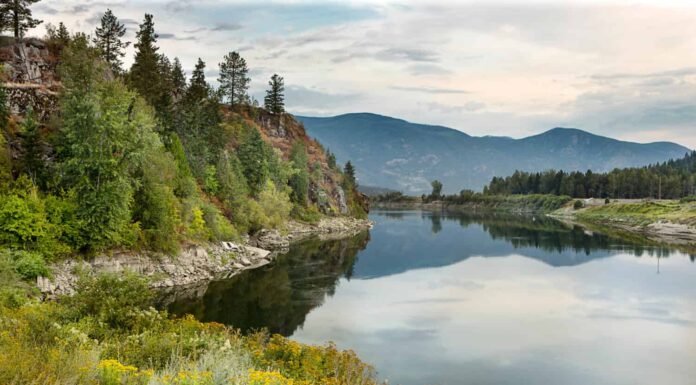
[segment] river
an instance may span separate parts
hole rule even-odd
[[[455,384],[692,384],[696,378],[696,268],[693,257],[675,250],[591,232],[541,217],[521,217],[464,214],[450,215],[413,211],[375,211],[371,215],[375,228],[351,239],[322,242],[314,239],[297,245],[271,265],[226,280],[211,283],[199,298],[182,297],[167,307],[174,314],[189,313],[204,321],[217,321],[246,330],[265,328],[305,343],[320,344],[333,340],[340,348],[355,350],[361,358],[374,365],[381,379],[388,379],[390,384],[414,385]]]

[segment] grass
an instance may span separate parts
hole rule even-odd
[[[644,202],[626,203],[611,203],[606,205],[590,207],[579,211],[575,214],[578,219],[604,223],[619,222],[624,223],[628,225],[643,226],[660,221],[665,221],[693,226],[696,225],[696,202],[662,201],[642,201]]]

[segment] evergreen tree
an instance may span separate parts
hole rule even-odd
[[[218,196],[231,211],[233,221],[236,221],[240,211],[248,197],[249,192],[247,183],[243,171],[242,166],[237,156],[224,150],[218,160],[217,171],[217,176],[220,186]]]
[[[178,58],[175,58],[173,63],[172,70],[172,77],[171,77],[173,89],[173,98],[176,103],[182,98],[185,93],[187,88],[186,77],[185,73],[180,62]]]
[[[344,171],[343,172],[346,180],[350,185],[355,186],[357,185],[356,180],[355,172],[355,168],[354,167],[350,161],[347,161],[347,162],[344,167]]]
[[[290,177],[289,184],[292,190],[291,197],[292,201],[299,205],[305,206],[307,202],[309,187],[308,158],[305,144],[297,139],[292,146],[290,154],[290,160],[294,169],[294,174]]]
[[[257,196],[263,188],[269,176],[268,151],[266,145],[257,129],[251,127],[246,134],[244,140],[238,149],[238,157],[241,163],[243,171],[252,195]]]
[[[101,25],[96,28],[94,42],[96,47],[100,49],[102,58],[109,64],[115,73],[119,73],[122,71],[121,67],[122,63],[121,59],[125,54],[124,49],[131,43],[121,41],[126,32],[126,28],[117,18],[109,8],[101,18]]]
[[[268,84],[269,84],[270,88],[266,91],[266,95],[264,101],[265,108],[271,113],[278,115],[282,114],[285,110],[284,103],[284,79],[278,75],[274,74]]]
[[[67,46],[71,40],[70,34],[63,22],[60,22],[57,28],[50,23],[46,25],[47,34],[46,39],[62,47]]]
[[[159,48],[156,45],[158,36],[155,32],[153,18],[152,14],[146,14],[144,21],[136,35],[137,39],[135,46],[136,50],[135,59],[129,74],[129,82],[132,88],[136,90],[150,105],[155,106],[157,101],[161,95],[159,71],[160,67],[160,58],[157,52]]]
[[[230,52],[224,57],[224,61],[219,64],[220,68],[220,76],[219,80],[221,92],[227,97],[231,106],[233,106],[247,103],[248,99],[247,91],[249,86],[250,80],[248,76],[248,69],[245,59],[240,56],[238,52]]]
[[[199,102],[205,100],[209,95],[210,88],[205,79],[205,68],[206,64],[199,58],[191,76],[190,84],[187,91],[186,96],[186,101],[193,103]]]
[[[32,17],[30,6],[41,0],[0,0],[0,15],[2,15],[2,24],[3,30],[12,30],[15,38],[23,37],[26,32],[42,23],[42,20],[39,20]]]
[[[34,185],[39,185],[39,177],[43,168],[43,148],[41,138],[39,123],[32,109],[30,107],[21,126],[21,145],[22,149],[21,156],[21,170],[26,173]]]

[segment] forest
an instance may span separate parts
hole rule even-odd
[[[647,198],[662,199],[678,199],[696,195],[696,152],[687,153],[683,158],[638,168],[616,169],[608,173],[578,172],[569,172],[550,170],[543,172],[526,172],[518,171],[507,177],[494,177],[488,186],[484,187],[484,194],[500,195],[511,194],[546,194],[570,196],[576,198],[596,198],[625,199]]]

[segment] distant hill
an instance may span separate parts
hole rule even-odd
[[[516,170],[539,171],[550,169],[608,171],[617,168],[640,166],[682,157],[690,150],[685,147],[671,142],[659,142],[644,144],[621,141],[570,128],[555,128],[541,134],[521,139],[494,136],[474,137],[457,130],[445,127],[411,123],[404,120],[368,113],[353,113],[332,117],[323,118],[298,116],[309,134],[335,153],[339,162],[350,160],[356,165],[359,184],[389,188],[412,194],[430,192],[430,180],[437,179],[443,181],[445,193],[453,193],[465,188],[479,190],[494,176],[507,176]]]

